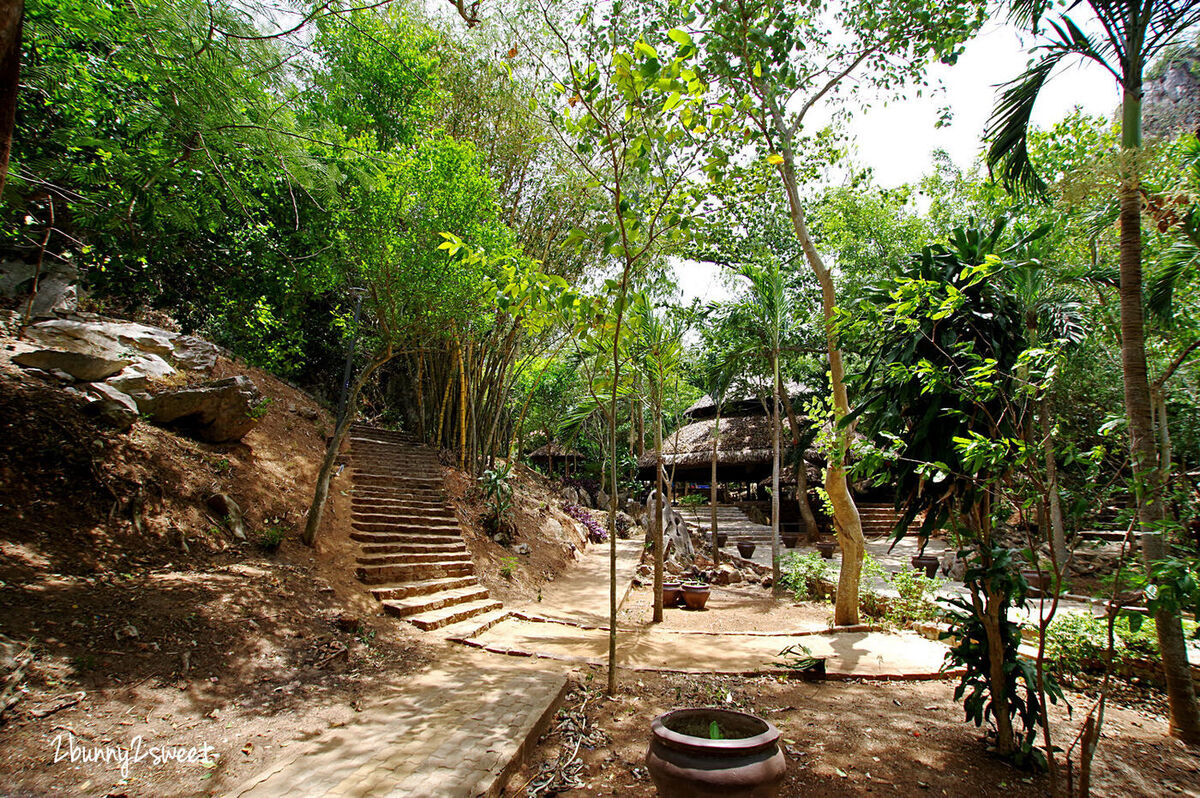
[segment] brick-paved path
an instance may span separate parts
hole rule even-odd
[[[330,798],[373,796],[452,798],[495,795],[556,710],[565,689],[565,674],[538,670],[534,663],[465,651],[442,659],[434,668],[411,679],[402,695],[369,707],[352,724],[329,731],[234,790],[226,798],[265,798],[277,796],[323,796]]]

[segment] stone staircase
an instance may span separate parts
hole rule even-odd
[[[456,517],[443,492],[443,481],[435,452],[400,433],[356,424],[350,432],[350,454],[353,471],[351,538],[362,545],[355,573],[389,614],[402,619],[423,630],[434,630],[501,609],[501,603],[489,597],[488,590],[479,583]]]
[[[864,537],[868,539],[872,538],[889,536],[900,519],[900,515],[890,503],[871,503],[861,502],[857,504]],[[914,529],[919,528],[920,516],[914,524]]]

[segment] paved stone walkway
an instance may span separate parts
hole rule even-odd
[[[912,633],[816,630],[812,633],[716,633],[662,629],[651,625],[618,630],[618,664],[627,668],[712,673],[741,673],[777,671],[780,650],[792,644],[806,645],[814,656],[827,657],[827,672],[834,678],[862,677],[867,678],[916,679],[939,677],[947,646]],[[495,653],[547,658],[569,663],[607,664],[609,551],[607,545],[590,546],[571,572],[545,588],[542,601],[517,610],[514,615],[468,639],[467,644]],[[642,549],[637,541],[618,541],[619,600],[625,598]]]
[[[364,710],[353,724],[331,730],[311,743],[302,746],[228,794],[226,798],[338,797],[389,796],[396,798],[469,798],[498,795],[505,781],[556,711],[566,687],[565,668],[536,669],[530,660],[516,660],[460,649],[442,658],[434,668],[394,687],[403,691]]]

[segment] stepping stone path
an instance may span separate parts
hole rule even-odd
[[[443,479],[435,452],[401,433],[360,425],[351,429],[352,497],[352,538],[362,544],[355,573],[389,614],[402,619],[423,630],[433,630],[500,610],[503,604],[489,597],[488,591],[479,582],[457,518],[443,491]]]

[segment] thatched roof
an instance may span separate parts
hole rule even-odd
[[[765,474],[769,475],[772,468],[771,418],[764,415],[721,417],[717,457],[718,479],[724,481],[757,481]],[[717,420],[710,418],[694,422],[665,437],[663,441],[663,464],[668,471],[674,470],[677,479],[689,481],[707,481],[711,476],[713,440]],[[656,459],[654,451],[649,451],[639,459],[639,470],[652,476]],[[784,451],[791,445],[791,435],[786,419],[780,419],[781,445]]]
[[[728,396],[722,406],[722,416],[757,415],[766,413],[770,405],[771,385],[767,384],[744,391],[735,396]],[[683,412],[685,417],[697,420],[715,417],[715,403],[709,395],[704,394]],[[786,389],[794,404],[812,395],[812,388],[797,382],[788,382]]]
[[[556,460],[571,459],[576,460],[584,458],[582,454],[574,450],[566,449],[556,442],[551,442],[540,447],[530,452],[527,457],[532,460],[549,460],[551,457]]]

